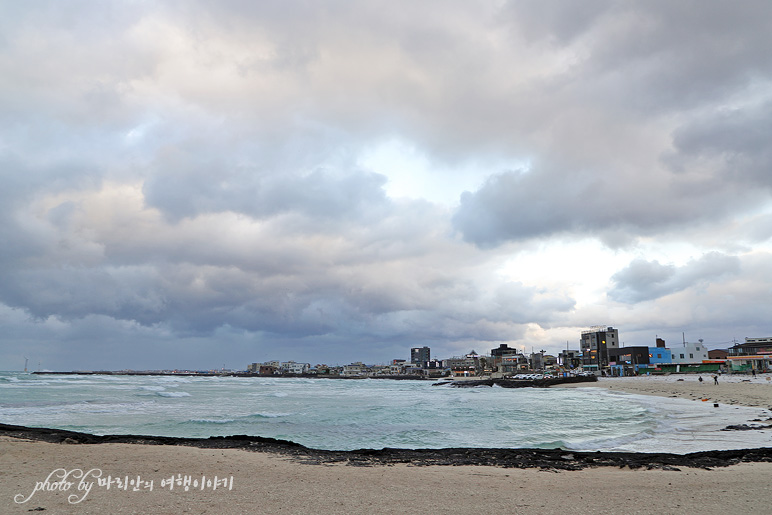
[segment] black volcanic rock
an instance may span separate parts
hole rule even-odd
[[[578,452],[559,449],[454,448],[434,449],[364,449],[349,451],[333,451],[312,449],[290,441],[245,435],[203,438],[185,438],[131,435],[109,435],[101,436],[71,431],[0,424],[0,435],[15,438],[75,445],[80,444],[123,443],[131,444],[188,446],[212,449],[241,449],[249,451],[271,453],[291,457],[303,463],[314,464],[343,463],[354,466],[373,466],[403,463],[419,466],[442,465],[448,466],[471,465],[493,466],[507,468],[536,468],[556,470],[575,470],[602,466],[673,470],[679,467],[702,468],[724,467],[744,462],[772,462],[772,448],[713,451],[706,451],[687,454],[614,452]]]
[[[597,382],[597,377],[593,375],[588,376],[578,376],[549,378],[526,380],[506,379],[502,378],[488,379],[472,379],[441,381],[433,384],[433,386],[448,386],[458,388],[465,388],[485,386],[491,387],[498,386],[505,388],[522,388],[529,387],[544,388],[564,384],[592,382]]]

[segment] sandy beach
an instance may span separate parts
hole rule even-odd
[[[637,394],[682,398],[715,403],[772,409],[772,374],[758,374],[755,378],[749,375],[718,375],[718,384],[714,383],[712,375],[708,374],[702,375],[703,381],[699,381],[699,375],[674,375],[609,378],[600,378],[598,382],[562,385],[559,387],[596,387]]]
[[[111,443],[101,444],[50,443],[0,436],[0,513],[43,511],[50,513],[219,513],[466,513],[473,510],[489,513],[740,513],[767,509],[772,503],[772,488],[766,478],[772,477],[772,462],[742,463],[728,467],[695,468],[669,467],[652,470],[617,467],[594,467],[573,471],[534,468],[524,469],[482,466],[354,466],[342,464],[308,464],[284,455],[240,450]],[[701,385],[694,376],[603,378],[592,388],[607,388],[633,393],[678,397],[767,408],[772,405],[772,383],[763,376],[745,383],[746,377],[721,377],[717,386],[708,375]],[[168,478],[190,478],[187,491],[184,484],[167,485]],[[128,479],[124,486],[112,480],[108,490],[106,477]]]

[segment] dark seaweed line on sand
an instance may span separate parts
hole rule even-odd
[[[610,452],[578,452],[555,449],[454,448],[434,449],[364,449],[349,451],[333,451],[313,449],[290,441],[243,435],[203,438],[188,438],[128,435],[109,435],[101,436],[71,431],[0,424],[0,435],[14,438],[55,443],[78,444],[124,443],[131,444],[188,446],[206,449],[238,449],[282,455],[309,464],[326,464],[341,463],[357,466],[371,466],[401,464],[420,466],[440,465],[447,466],[471,465],[510,468],[538,468],[552,470],[580,470],[585,468],[605,466],[653,469],[678,470],[678,467],[703,468],[724,467],[740,463],[763,462],[772,462],[772,448],[708,451],[685,454]]]

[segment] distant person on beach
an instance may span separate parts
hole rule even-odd
[[[699,376],[698,380],[701,384],[703,381],[703,380],[702,376]]]
[[[718,377],[717,375],[713,375],[714,383],[716,385],[718,385]]]
[[[756,376],[756,374],[755,369],[753,369],[751,371],[752,373],[752,377],[755,378]]]

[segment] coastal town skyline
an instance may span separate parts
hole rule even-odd
[[[772,117],[771,3],[747,0],[741,7],[718,2],[542,2],[455,0],[392,4],[377,2],[161,2],[2,3],[0,20],[0,368],[64,369],[237,368],[256,356],[281,356],[286,360],[388,362],[407,348],[426,346],[447,357],[505,344],[557,354],[585,328],[602,324],[620,328],[620,343],[631,345],[702,340],[708,348],[725,348],[748,337],[770,334],[769,307],[772,303],[772,163],[768,142]]]
[[[470,351],[459,356],[433,356],[429,347],[409,348],[409,356],[394,358],[387,362],[369,362],[350,360],[345,363],[330,361],[316,363],[279,359],[252,362],[241,368],[192,368],[180,367],[145,369],[140,370],[129,368],[93,370],[84,369],[60,370],[41,369],[39,362],[37,370],[28,368],[29,359],[25,357],[23,372],[64,374],[173,375],[235,375],[349,377],[355,376],[407,378],[469,377],[482,376],[507,379],[521,372],[537,372],[545,377],[552,376],[597,375],[619,376],[652,373],[659,374],[719,371],[734,373],[767,372],[772,364],[772,337],[746,337],[743,342],[734,341],[732,346],[724,349],[709,349],[702,340],[669,344],[663,338],[657,338],[653,345],[620,345],[618,328],[595,326],[582,332],[579,349],[567,347],[554,356],[543,349],[527,351],[523,346],[515,348],[503,343],[487,352]]]

